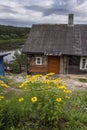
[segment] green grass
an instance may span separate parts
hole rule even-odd
[[[82,82],[87,83],[87,79],[82,79],[84,78],[81,79],[80,77],[79,81]]]
[[[7,98],[5,99],[9,99],[18,95],[21,95],[19,94],[23,91],[20,91],[18,87],[21,83],[14,82],[16,81],[14,79],[10,79],[9,77],[10,76],[14,76],[15,78],[16,74],[6,73],[6,77],[5,75],[6,81],[10,87],[8,89],[0,87],[0,93],[1,93]],[[9,76],[8,76],[8,75],[9,75]]]

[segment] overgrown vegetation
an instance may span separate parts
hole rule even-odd
[[[17,50],[16,50],[13,57],[12,56],[13,60],[8,63],[8,62],[3,63],[5,64],[5,68],[7,68],[9,65],[10,69],[9,71],[13,73],[17,73],[15,74],[20,73],[22,73],[20,72],[26,71],[27,57],[24,53],[22,53],[21,49]],[[7,71],[8,71],[8,70],[7,69]]]
[[[24,39],[21,38],[19,39],[11,39],[7,40],[9,39],[5,40],[0,40],[0,51],[5,51],[12,50],[20,48],[22,48],[22,44],[23,46],[24,44],[26,40],[27,39],[22,38]]]
[[[30,28],[24,27],[18,27],[8,26],[0,25],[0,50],[10,50],[18,48],[22,45],[23,45],[27,38],[30,31]]]
[[[12,95],[8,97],[8,93],[2,94],[0,95],[4,97],[0,99],[0,129],[7,130],[55,130],[87,130],[87,91],[74,91],[68,90],[64,81],[64,80],[59,78],[55,79],[52,77],[53,73],[49,73],[51,74],[43,75],[37,75],[29,76],[31,75],[26,76],[27,80],[24,82],[18,87],[22,92],[17,95],[16,94],[12,96]]]

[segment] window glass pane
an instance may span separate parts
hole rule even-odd
[[[37,63],[40,64],[40,58],[37,58]]]
[[[69,59],[69,65],[72,65],[70,66],[74,65],[78,66],[80,61],[80,57],[72,56],[70,56]]]
[[[85,68],[86,64],[86,59],[83,59],[82,62],[82,68]]]
[[[86,60],[86,66],[85,66],[87,70],[87,58]]]
[[[41,65],[42,63],[42,57],[36,57],[36,63],[37,65]]]
[[[80,68],[80,69],[87,70],[87,57],[81,57]]]

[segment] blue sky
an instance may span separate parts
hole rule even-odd
[[[68,15],[69,13],[73,13],[74,15],[74,23],[77,24],[87,24],[87,0],[0,0],[0,24],[3,25],[9,25],[18,26],[31,27],[33,23],[34,24],[44,23],[57,24],[67,24],[68,22]]]

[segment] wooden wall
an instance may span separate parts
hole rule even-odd
[[[68,65],[67,70],[68,68],[68,74],[87,74],[87,70],[81,70],[80,67],[80,56],[69,56],[67,57],[68,59],[68,63],[69,61]]]
[[[87,74],[87,70],[80,70],[80,56],[61,56],[60,59],[60,68],[59,73],[64,74]],[[47,73],[48,71],[48,57],[43,55],[31,55],[27,58],[29,59],[28,64],[28,72],[31,73]],[[41,56],[43,60],[42,61],[42,65],[36,65],[36,56],[40,57]]]
[[[29,65],[29,72],[32,73],[47,73],[47,57],[43,55],[33,55],[31,57],[30,55],[29,62],[30,60]],[[38,57],[42,57],[42,65],[36,65],[36,56]]]

